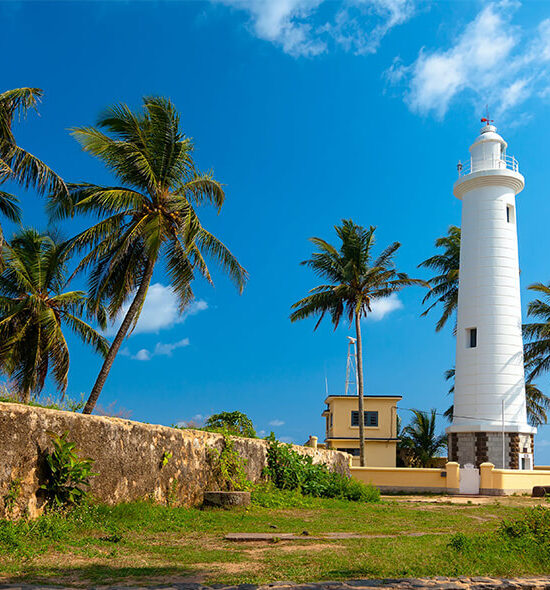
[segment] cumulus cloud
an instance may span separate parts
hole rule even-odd
[[[412,111],[424,115],[432,113],[441,118],[446,114],[452,101],[464,95],[469,97],[477,103],[492,105],[494,114],[498,116],[522,104],[532,96],[543,91],[548,85],[547,65],[550,60],[550,18],[541,22],[535,31],[526,31],[511,21],[517,4],[505,1],[487,4],[471,22],[467,24],[449,48],[432,50],[422,48],[416,60],[411,65],[405,65],[397,58],[386,73],[389,83],[396,85],[405,84],[404,100]]]
[[[120,351],[121,355],[130,357],[133,360],[144,361],[148,361],[157,356],[167,356],[171,357],[174,350],[180,348],[189,346],[190,342],[188,338],[185,338],[179,341],[171,343],[166,343],[158,342],[153,350],[151,351],[145,348],[141,349],[136,353],[132,354],[127,347]]]
[[[182,315],[179,311],[178,302],[176,296],[170,287],[157,283],[150,285],[148,294],[136,326],[131,334],[150,333],[157,333],[162,330],[184,322],[187,317],[198,313],[208,308],[207,302],[203,300],[197,300],[192,302]],[[113,324],[109,326],[106,332],[106,336],[114,336],[119,328],[121,322],[129,307],[129,303],[123,307],[117,319]]]
[[[371,303],[372,312],[367,315],[367,319],[370,319],[374,321],[379,321],[392,312],[403,308],[403,304],[396,293],[394,293],[385,298],[376,300]]]
[[[274,419],[269,422],[269,425],[275,427],[279,427],[284,425],[286,423],[283,421],[278,419]]]
[[[327,52],[333,45],[358,54],[366,54],[375,52],[384,36],[394,27],[403,23],[410,19],[414,12],[415,4],[414,0],[349,0],[344,4],[330,2],[326,0],[212,0],[246,13],[249,18],[249,28],[253,34],[280,47],[284,52],[296,57],[301,56],[311,57]],[[321,19],[320,12],[324,13]]]

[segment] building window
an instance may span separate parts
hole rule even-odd
[[[378,427],[378,411],[364,411],[364,426],[371,427]],[[351,426],[359,426],[359,411],[351,411]]]
[[[337,448],[336,450],[343,452],[345,452],[353,456],[360,456],[360,449],[358,448]]]
[[[513,223],[514,221],[514,207],[511,205],[507,205],[506,208],[506,219],[508,223]]]
[[[466,330],[467,342],[467,347],[470,348],[476,348],[477,346],[477,328],[471,328]]]
[[[330,425],[331,429],[333,425],[333,415],[334,414],[330,413]]]

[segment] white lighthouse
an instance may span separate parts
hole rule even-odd
[[[456,349],[456,367],[453,423],[447,430],[449,437],[449,458],[463,465],[468,463],[476,465],[489,461],[499,468],[530,469],[533,463],[533,436],[536,430],[527,423],[525,390],[517,233],[516,195],[524,189],[524,177],[520,174],[517,161],[506,153],[507,144],[488,121],[470,148],[470,163],[459,166],[459,177],[454,186],[454,195],[462,201],[462,214]]]

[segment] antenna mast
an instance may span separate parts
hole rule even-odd
[[[345,395],[358,395],[357,386],[357,362],[356,339],[352,337],[348,336],[348,350],[347,357],[346,372]]]

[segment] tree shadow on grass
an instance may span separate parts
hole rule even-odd
[[[133,580],[159,583],[164,584],[169,581],[186,583],[199,582],[205,579],[206,572],[191,569],[179,566],[113,566],[101,564],[94,564],[70,567],[56,566],[35,566],[30,564],[25,567],[25,571],[18,574],[6,574],[7,581],[12,583],[16,582],[58,584],[80,586],[91,584],[108,584],[122,581],[126,584],[130,584]]]

